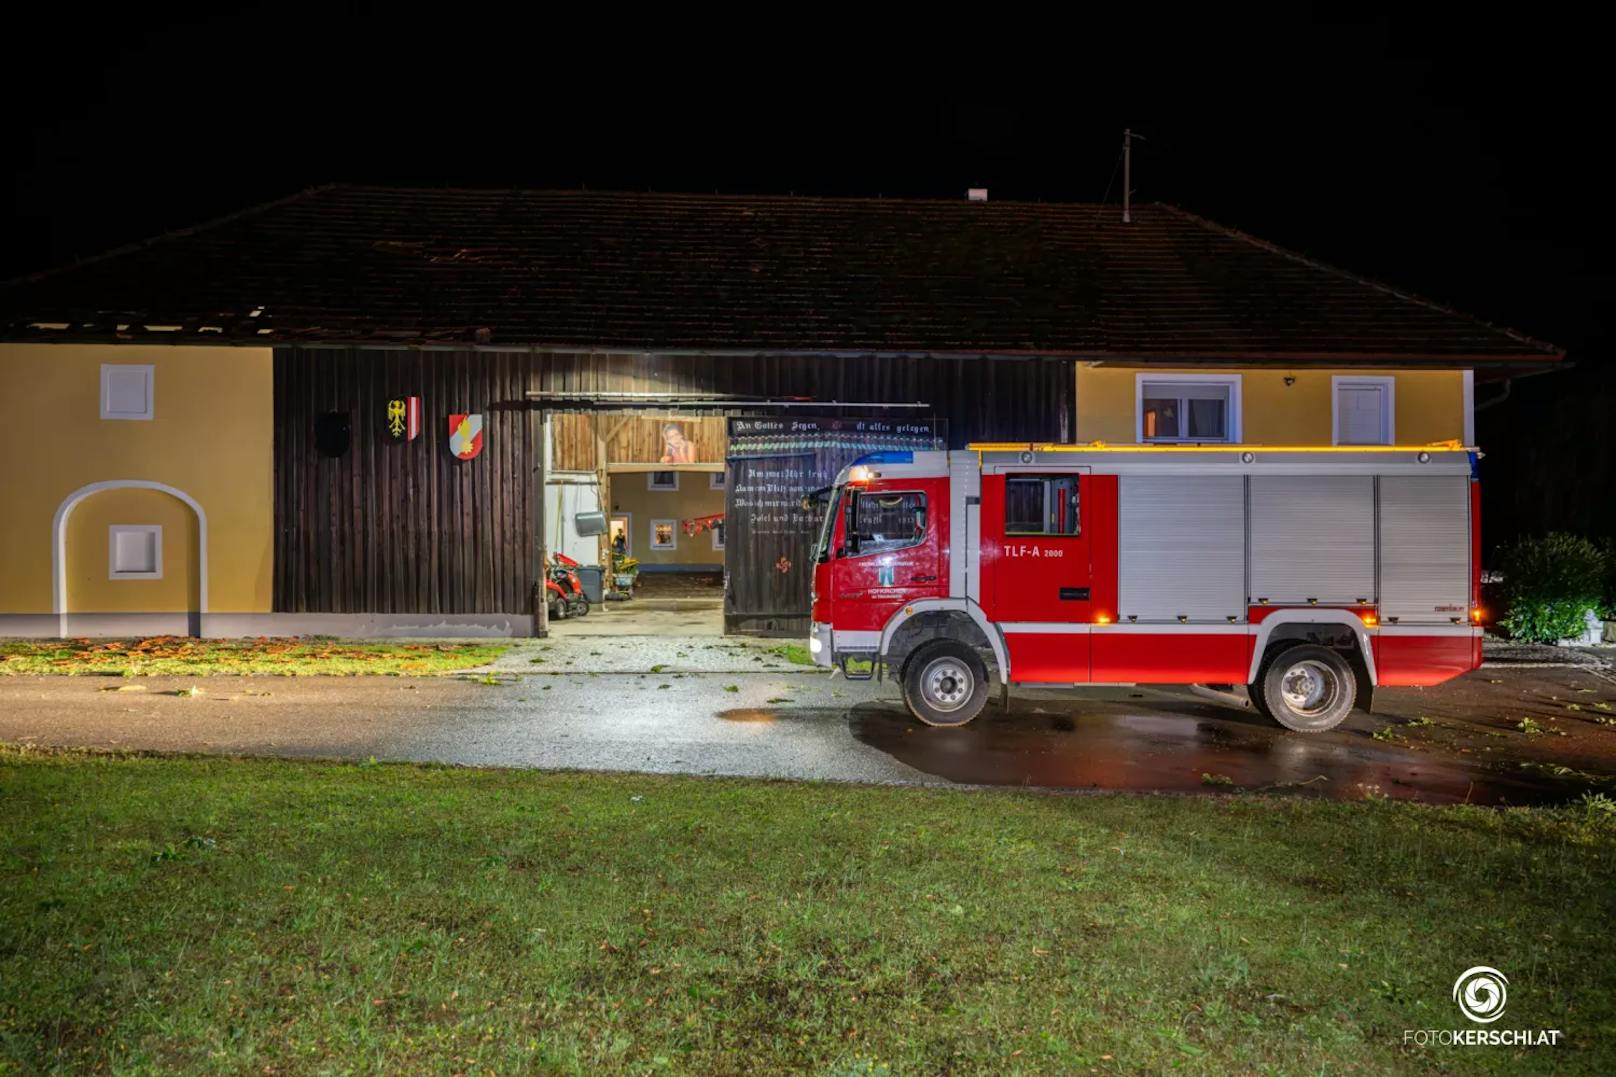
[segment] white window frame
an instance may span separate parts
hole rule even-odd
[[[1243,386],[1243,374],[1214,374],[1138,372],[1136,376],[1135,406],[1136,428],[1136,444],[1213,444],[1240,443],[1243,438],[1242,406]],[[1227,437],[1218,439],[1181,437],[1146,439],[1144,435],[1143,408],[1146,386],[1152,383],[1174,383],[1229,387],[1227,423]]]
[[[677,549],[679,526],[678,519],[650,519],[649,541],[648,548],[654,551],[668,551]],[[671,538],[668,544],[659,544],[656,540],[657,528],[659,524],[669,524],[671,529]]]
[[[155,369],[153,364],[102,363],[100,369],[99,417],[103,420],[148,421],[154,419]],[[146,391],[144,407],[139,411],[114,411],[111,405],[110,378],[114,372],[125,373],[130,371],[143,371]]]
[[[108,527],[108,580],[154,580],[163,578],[162,525],[114,525]],[[151,535],[154,555],[154,571],[120,571],[117,566],[117,547],[119,537],[125,534]]]
[[[675,470],[655,470],[647,472],[647,490],[657,492],[678,492],[680,483],[679,472]],[[661,485],[656,482],[657,474],[668,474],[672,476],[672,485]]]
[[[727,489],[727,472],[722,470],[709,473],[709,490],[723,490]]]
[[[1342,387],[1371,386],[1383,388],[1384,426],[1386,440],[1379,444],[1396,445],[1395,422],[1395,388],[1396,380],[1394,376],[1354,375],[1332,375],[1331,397],[1332,411],[1332,445],[1341,445],[1339,394]]]

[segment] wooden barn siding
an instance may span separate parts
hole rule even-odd
[[[552,465],[555,470],[594,471],[596,467],[595,425],[598,421],[603,432],[610,434],[606,454],[608,463],[652,463],[660,460],[663,450],[662,430],[666,422],[677,422],[698,449],[697,463],[722,463],[726,435],[724,417],[694,416],[685,410],[673,409],[658,417],[639,417],[615,411],[596,414],[576,413],[557,413],[552,418],[552,436],[554,447]]]
[[[534,528],[529,461],[535,459],[524,397],[534,359],[524,355],[399,351],[277,350],[275,368],[275,609],[288,612],[387,613],[527,613]],[[386,400],[407,394],[423,397],[422,432],[415,442],[395,443],[382,434]],[[464,411],[483,413],[485,448],[476,460],[461,463],[448,453],[447,415]],[[353,442],[347,455],[332,460],[317,454],[312,433],[316,416],[331,411],[351,414]]]
[[[539,365],[541,389],[550,392],[653,392],[774,397],[805,396],[818,401],[869,402],[926,402],[933,406],[925,415],[947,421],[951,443],[959,447],[971,440],[1070,439],[1075,398],[1075,368],[1069,360],[900,358],[593,355],[549,355]],[[738,402],[734,412],[753,415],[758,409]],[[836,415],[835,409],[815,408],[805,414]]]
[[[1075,385],[1074,363],[1066,360],[608,355],[390,349],[280,348],[275,360],[275,610],[288,612],[465,614],[529,612],[537,511],[529,492],[537,445],[525,393],[658,392],[810,397],[817,400],[927,402],[957,448],[972,440],[1065,440],[1071,438]],[[447,453],[447,414],[465,411],[485,414],[485,450],[477,460],[462,464]],[[423,431],[415,443],[393,443],[381,434],[386,400],[406,394],[422,397]],[[314,418],[332,410],[352,416],[352,446],[344,457],[329,460],[315,453]],[[837,415],[836,409],[814,409],[808,414]]]

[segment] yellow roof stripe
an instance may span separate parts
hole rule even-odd
[[[1155,444],[1109,444],[1102,442],[1079,444],[1033,443],[970,443],[967,450],[982,452],[1061,452],[1174,453],[1258,452],[1267,453],[1357,453],[1468,452],[1473,450],[1455,441],[1419,445],[1349,445],[1345,446],[1234,444],[1159,445]]]

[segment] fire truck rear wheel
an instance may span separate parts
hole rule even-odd
[[[920,721],[933,726],[959,726],[968,723],[981,712],[987,702],[988,688],[986,668],[973,649],[958,641],[940,640],[926,644],[910,655],[903,668],[903,694],[907,706]]]
[[[1261,703],[1259,708],[1288,730],[1306,733],[1324,732],[1340,724],[1351,711],[1355,701],[1356,679],[1350,665],[1338,651],[1317,645],[1301,645],[1284,650],[1270,659],[1258,685]]]

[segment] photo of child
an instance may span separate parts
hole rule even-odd
[[[659,462],[666,464],[683,464],[696,462],[696,448],[693,442],[687,439],[680,424],[671,422],[664,425],[662,433],[663,453]]]

